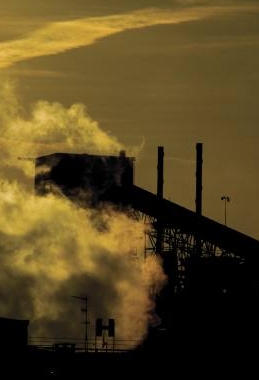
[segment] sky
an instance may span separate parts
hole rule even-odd
[[[16,91],[24,113],[30,112],[31,107],[40,100],[61,103],[66,109],[76,103],[84,104],[90,118],[94,120],[103,131],[117,138],[127,152],[137,154],[135,183],[151,192],[156,192],[156,174],[157,146],[164,146],[165,155],[164,196],[186,208],[195,209],[195,176],[196,142],[203,142],[203,215],[224,224],[224,205],[220,197],[225,194],[231,198],[227,206],[227,225],[254,238],[259,239],[258,174],[258,90],[259,84],[258,71],[259,5],[257,1],[243,1],[147,0],[139,1],[119,0],[72,1],[66,0],[47,1],[35,0],[1,0],[0,55],[0,73],[16,82]]]
[[[164,146],[164,197],[180,205],[195,211],[195,177],[196,143],[203,143],[203,215],[224,224],[224,206],[221,196],[227,196],[231,199],[227,206],[227,225],[254,238],[259,240],[259,178],[258,174],[259,154],[259,106],[258,102],[259,82],[259,1],[235,0],[231,1],[159,0],[1,0],[0,5],[0,86],[1,174],[3,178],[24,180],[33,175],[29,162],[17,159],[61,151],[103,154],[117,154],[120,149],[125,149],[127,154],[135,156],[135,184],[152,192],[156,193],[157,163],[157,146]],[[22,195],[5,184],[4,195],[17,205]],[[40,204],[41,210],[53,206]],[[27,235],[32,236],[35,231],[34,226]],[[7,196],[6,189],[15,195]],[[31,272],[25,275],[35,279]],[[41,287],[43,298],[47,293]],[[42,225],[38,219],[36,225]]]

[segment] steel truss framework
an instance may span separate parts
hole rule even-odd
[[[193,257],[199,257],[203,258],[212,257],[227,257],[232,258],[236,262],[241,264],[245,262],[244,257],[238,256],[234,253],[223,249],[214,244],[210,241],[206,240],[198,239],[195,234],[182,232],[180,228],[177,228],[168,224],[163,226],[161,235],[162,241],[162,249],[161,253],[157,252],[157,219],[133,209],[132,209],[131,212],[131,216],[135,219],[143,222],[146,226],[145,230],[144,259],[151,255],[156,255],[160,254],[164,257],[169,254],[173,257],[172,264],[174,266],[173,270],[175,279],[175,293],[179,293],[185,289],[186,283],[186,264],[187,260]]]

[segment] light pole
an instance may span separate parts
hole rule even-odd
[[[223,195],[225,196],[221,196],[221,200],[224,201],[224,216],[225,226],[226,224],[226,215],[227,217],[226,212],[226,203],[229,202],[230,202],[230,197]]]

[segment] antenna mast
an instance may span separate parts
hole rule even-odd
[[[85,352],[88,352],[88,323],[89,325],[88,318],[88,300],[87,296],[83,297],[77,296],[72,296],[72,297],[80,300],[85,302],[85,307],[80,310],[85,313],[85,321],[83,322],[85,325],[85,335],[84,344]]]

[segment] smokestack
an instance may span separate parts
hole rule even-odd
[[[164,165],[163,161],[164,157],[164,149],[162,146],[158,146],[158,155],[157,174],[157,194],[158,198],[162,199],[163,197],[163,187],[164,181],[163,177]]]
[[[203,161],[202,156],[202,143],[197,143],[196,146],[196,211],[197,215],[201,215],[202,213],[202,165]]]
[[[164,149],[162,146],[158,146],[158,153],[157,174],[157,196],[158,200],[157,221],[157,229],[156,248],[156,252],[161,255],[163,248],[163,230],[162,223],[161,206],[161,202],[163,198],[163,191],[164,177],[163,179],[164,164],[163,159],[164,161]]]

